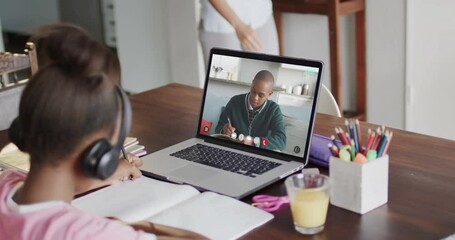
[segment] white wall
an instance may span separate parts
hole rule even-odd
[[[393,127],[404,128],[404,70],[405,14],[405,0],[366,0],[367,64],[367,109],[368,121]],[[330,88],[330,60],[328,26],[328,18],[320,15],[300,14],[283,14],[284,50],[285,55],[322,60],[325,64],[323,83]],[[343,103],[345,109],[355,109],[356,102],[355,91],[355,15],[343,15],[340,22],[341,36],[341,68]]]
[[[125,89],[135,93],[151,89],[165,85],[169,83],[171,78],[170,69],[171,64],[169,60],[169,35],[167,5],[167,0],[131,0],[127,1],[121,0],[116,0],[114,10],[116,21],[117,42],[118,52],[122,67],[122,83]]]
[[[406,129],[430,135],[434,135],[455,140],[455,130],[454,126],[455,118],[455,111],[452,102],[453,94],[455,87],[455,19],[453,13],[455,6],[455,2],[451,0],[436,0],[432,1],[416,0],[408,1],[408,36],[407,47],[408,51],[407,60],[407,84],[408,94],[406,124]]]
[[[202,62],[198,62],[198,51],[196,41],[198,37],[197,33],[196,10],[196,5],[194,1],[168,0],[167,4],[169,28],[169,43],[170,69],[171,77],[170,81],[197,87],[201,87],[203,86],[201,74],[205,75],[205,71],[201,67]]]
[[[404,128],[405,108],[405,53],[406,28],[405,24],[406,16],[406,0],[367,0],[366,24],[367,38],[367,108],[368,122],[375,123],[397,128]]]
[[[58,7],[57,0],[0,0],[0,15],[2,19],[3,25],[3,30],[7,30],[22,33],[30,33],[35,27],[43,24],[54,23],[59,21]]]
[[[330,56],[329,45],[328,18],[322,15],[302,14],[295,14],[285,13],[283,16],[283,37],[284,55],[319,60],[323,61],[325,67],[322,82],[330,89]],[[344,100],[343,105],[345,109],[355,109],[355,94],[354,96],[355,89],[350,90],[349,83],[354,83],[355,79],[355,72],[354,68],[355,64],[355,51],[351,50],[347,51],[347,49],[355,49],[354,44],[354,20],[353,16],[343,16],[340,22],[341,36],[341,58],[342,64],[341,69],[343,96]]]
[[[197,16],[196,1],[164,0],[135,0],[129,1],[115,0],[117,43],[118,51],[122,66],[122,80],[124,88],[132,92],[141,92],[174,82],[202,88],[205,75],[202,58],[198,59],[197,37]]]

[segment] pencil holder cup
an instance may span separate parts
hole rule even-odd
[[[339,207],[361,214],[367,213],[367,212],[388,202],[388,173],[389,159],[388,154],[377,159],[361,164],[345,161],[335,157],[330,157],[329,167],[331,182],[330,201],[332,205]]]

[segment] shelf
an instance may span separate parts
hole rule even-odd
[[[355,118],[361,121],[366,121],[366,119],[365,114],[360,113],[355,111],[343,111],[343,117],[346,118]]]
[[[229,84],[237,85],[250,87],[251,85],[252,84],[247,82],[236,80],[231,80],[227,79],[217,78],[210,77],[209,79],[215,81],[221,82]],[[273,91],[277,92],[281,92],[283,90],[279,87],[275,86],[274,88],[273,86]]]

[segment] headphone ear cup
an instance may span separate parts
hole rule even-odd
[[[96,141],[91,145],[87,149],[84,153],[82,157],[82,169],[84,174],[88,177],[95,178],[103,180],[111,176],[115,171],[118,165],[119,158],[119,154],[107,139],[101,139]]]
[[[19,117],[16,117],[12,122],[8,130],[8,134],[9,140],[17,146],[21,151],[25,152],[25,145],[22,131],[22,127],[20,125],[20,121]]]
[[[112,147],[112,149],[108,152],[103,155],[100,160],[99,163],[97,171],[97,178],[101,179],[103,180],[108,178],[113,175],[117,168],[119,163],[119,151],[116,150],[116,148]]]

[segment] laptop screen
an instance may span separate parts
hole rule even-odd
[[[207,75],[198,135],[209,139],[213,138],[235,145],[251,148],[259,149],[263,152],[295,157],[306,161],[315,116],[317,99],[322,71],[322,62],[315,61],[225,50],[221,49],[212,49]]]

